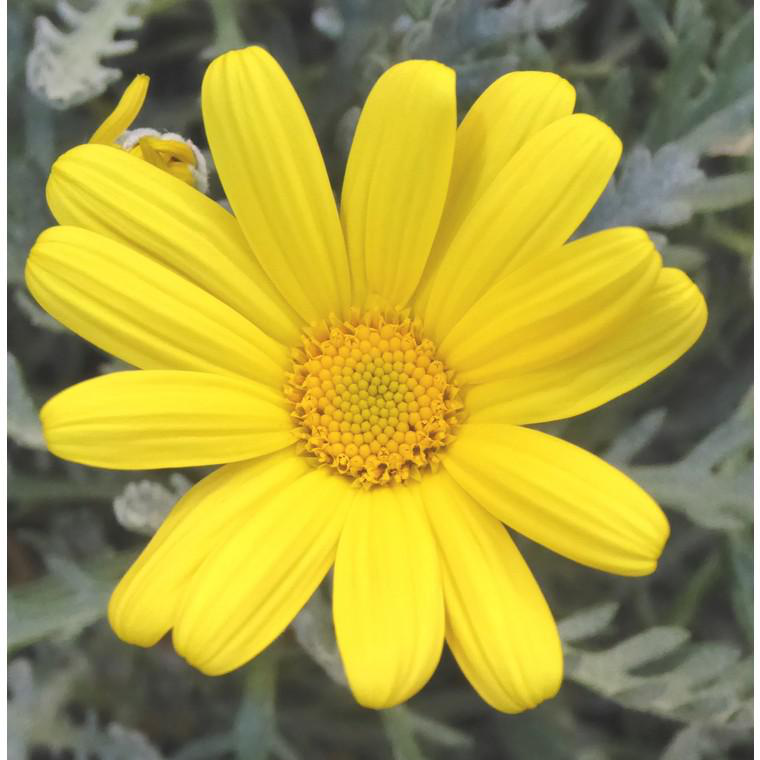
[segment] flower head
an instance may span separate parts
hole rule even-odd
[[[707,318],[702,295],[682,272],[666,268],[643,230],[612,229],[567,242],[607,184],[621,153],[620,142],[604,123],[573,111],[575,91],[557,75],[534,72],[507,73],[484,92],[457,128],[453,70],[432,61],[409,61],[390,68],[372,88],[358,123],[337,210],[317,142],[298,97],[277,63],[259,47],[226,54],[212,63],[203,82],[202,105],[209,145],[234,215],[184,182],[131,154],[101,145],[78,146],[55,162],[48,187],[49,204],[60,225],[41,234],[29,258],[27,280],[32,293],[50,313],[91,342],[140,369],[87,380],[55,396],[41,412],[48,445],[55,454],[84,464],[123,469],[221,464],[183,497],[112,595],[108,619],[123,640],[149,647],[171,630],[176,651],[207,674],[223,674],[249,661],[283,631],[334,565],[333,608],[337,640],[352,692],[363,705],[380,708],[398,704],[418,691],[436,668],[445,639],[473,687],[496,709],[517,713],[555,694],[563,672],[557,629],[541,591],[502,523],[571,559],[608,572],[637,576],[653,572],[669,531],[660,508],[631,480],[588,452],[524,425],[577,415],[634,388],[672,363],[698,339]]]

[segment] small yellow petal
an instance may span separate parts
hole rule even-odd
[[[496,517],[518,532],[556,552],[585,565],[616,574],[637,576],[652,573],[669,534],[668,522],[661,510],[649,496],[629,478],[597,457],[571,444],[538,431],[509,425],[469,423],[463,426],[442,461],[446,469],[459,485]]]
[[[369,94],[357,126],[347,165],[341,200],[341,214],[350,258],[355,300],[362,303],[368,294],[378,294],[393,306],[404,306],[417,285],[438,226],[447,192],[453,156],[456,127],[455,73],[452,69],[433,61],[406,61],[392,67],[381,76]]]
[[[642,299],[650,292],[661,269],[661,258],[644,231],[636,228],[616,228],[596,233],[573,242],[557,250],[540,255],[511,272],[473,305],[441,343],[440,352],[462,384],[480,383],[553,363],[566,356],[579,353],[619,327]]]
[[[141,74],[136,76],[125,90],[116,107],[98,128],[89,140],[90,143],[98,143],[108,145],[113,145],[117,139],[132,123],[139,113],[144,103],[147,93],[150,79],[147,75]]]
[[[220,205],[193,188],[177,182],[165,172],[120,150],[112,150],[101,146],[85,145],[69,150],[55,162],[46,188],[47,202],[59,224],[81,227],[104,235],[141,252],[155,261],[174,270],[242,314],[269,335],[289,345],[298,342],[302,321],[288,305],[256,261],[235,218]]]
[[[490,184],[465,220],[445,254],[431,284],[430,295],[424,310],[424,321],[432,339],[439,342],[478,298],[505,274],[544,251],[556,249],[566,241],[590,210],[607,184],[619,159],[621,142],[605,124],[586,114],[575,114],[555,121],[530,138],[514,155]]]
[[[146,647],[154,645],[174,625],[183,591],[205,559],[226,545],[247,523],[260,504],[275,497],[293,481],[310,471],[306,460],[295,455],[292,448],[253,460],[223,466],[197,484],[179,500],[157,532],[114,590],[108,606],[109,621],[117,635],[126,642]]]
[[[119,469],[175,468],[216,464],[253,458],[285,447],[295,442],[289,416],[277,391],[254,381],[203,373],[154,370],[112,373],[71,386],[48,401],[40,411],[43,428],[49,451],[62,458],[91,466]]]
[[[530,424],[571,417],[595,408],[649,380],[675,361],[689,349],[702,333],[707,320],[707,309],[703,296],[691,280],[680,270],[666,268],[661,270],[655,286],[630,313],[624,324],[585,350],[534,371],[514,373],[499,380],[472,387],[467,391],[466,406],[472,422],[503,422],[515,424]]]
[[[231,308],[164,265],[107,237],[75,227],[53,227],[43,232],[33,247],[26,265],[26,281],[31,293],[44,309],[65,325],[99,347],[133,365],[145,369],[184,369],[250,377],[280,387],[289,361],[288,350]]]
[[[357,492],[343,479],[319,469],[311,470],[287,486],[250,505],[250,512],[237,531],[202,564],[187,585],[172,638],[177,651],[193,665],[208,675],[219,675],[230,671],[250,660],[282,632],[312,595],[333,563],[337,542],[348,511]]]
[[[250,47],[243,50],[231,51],[214,60],[206,71],[202,88],[202,107],[205,126],[212,155],[228,199],[255,255],[264,270],[293,308],[308,322],[323,319],[331,312],[339,312],[350,304],[350,277],[338,212],[317,141],[299,98],[278,63],[262,48]]]
[[[350,513],[339,542],[334,573],[333,613],[338,646],[351,690],[360,704],[377,709],[392,707],[414,695],[430,678],[440,658],[444,637],[444,612],[438,554],[417,485],[360,491]]]
[[[465,675],[485,701],[496,709],[510,713],[526,710],[555,695],[561,683],[563,670],[561,644],[553,617],[535,580],[505,528],[467,495],[445,471],[424,478],[422,482],[423,498],[440,551],[447,624],[447,641]]]

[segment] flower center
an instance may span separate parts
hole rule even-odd
[[[305,450],[322,464],[354,479],[356,484],[366,487],[404,483],[409,477],[418,479],[425,467],[437,468],[440,451],[453,439],[458,422],[457,415],[462,406],[452,374],[436,356],[434,343],[421,335],[421,322],[394,312],[371,311],[361,315],[358,311],[349,321],[324,323],[310,330],[296,356],[285,394],[294,406],[292,414]]]

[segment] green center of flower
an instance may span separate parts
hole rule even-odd
[[[419,478],[425,467],[437,467],[440,452],[453,438],[458,421],[457,412],[462,408],[452,374],[436,356],[434,343],[421,335],[421,323],[393,312],[371,311],[344,322],[325,323],[311,330],[297,354],[285,393],[293,405],[292,415],[306,452],[316,458],[318,462],[354,479],[356,484],[366,487],[404,483],[409,477]]]

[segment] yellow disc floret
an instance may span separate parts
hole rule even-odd
[[[436,356],[434,343],[422,336],[421,323],[394,312],[372,311],[364,314],[357,313],[345,322],[334,321],[312,328],[297,353],[285,393],[294,406],[292,414],[306,453],[365,487],[403,483],[410,477],[419,478],[425,467],[437,467],[440,452],[453,438],[458,423],[457,414],[462,407],[452,374]]]

